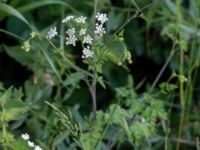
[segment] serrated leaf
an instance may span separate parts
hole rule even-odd
[[[7,100],[11,97],[12,91],[12,87],[11,87],[7,90],[6,91],[0,98],[0,104],[3,105],[5,104]]]
[[[4,107],[5,111],[3,115],[4,120],[8,122],[10,121],[17,120],[28,110],[28,108],[24,102],[18,100],[14,100],[13,98],[13,100],[9,99],[10,100],[7,100]]]
[[[161,88],[161,92],[165,94],[166,94],[173,91],[178,88],[178,86],[174,84],[167,83],[163,82],[165,83],[162,83],[158,86]]]
[[[3,116],[5,121],[7,122],[17,120],[28,110],[26,109],[13,108],[11,109],[7,109],[4,114],[4,116]]]

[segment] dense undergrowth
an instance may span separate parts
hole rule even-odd
[[[1,0],[0,5],[0,108],[0,149],[5,150],[42,150],[69,150],[73,149],[96,150],[109,150],[113,149],[126,150],[130,149],[139,150],[200,150],[200,79],[199,75],[200,57],[200,0],[78,0]]]

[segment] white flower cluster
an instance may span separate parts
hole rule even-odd
[[[27,141],[28,146],[32,148],[34,148],[34,150],[42,150],[42,148],[40,146],[36,145],[31,141],[30,140],[30,136],[26,133],[24,134],[22,134],[21,137],[23,140]]]
[[[97,13],[96,15],[96,19],[100,22],[102,23],[100,24],[104,24],[107,20],[108,21],[107,15],[105,14]]]
[[[83,16],[81,16],[77,18],[74,20],[78,23],[83,23],[83,25],[86,21],[87,17]]]
[[[94,30],[95,34],[102,36],[104,36],[102,35],[106,33],[104,26],[103,28],[103,24],[99,24],[97,23],[96,22],[95,31]]]
[[[88,58],[92,57],[94,53],[91,48],[94,38],[90,35],[87,32],[87,28],[85,28],[85,25],[87,17],[83,16],[78,17],[72,16],[66,16],[62,21],[62,23],[66,23],[70,21],[74,21],[76,23],[80,24],[81,30],[80,28],[77,32],[76,30],[78,29],[72,28],[68,29],[66,32],[67,35],[66,40],[66,45],[69,45],[76,46],[76,42],[79,40],[81,40],[83,45],[82,56],[82,58]],[[108,20],[107,15],[102,13],[97,13],[95,17],[96,17],[95,31],[94,32],[95,34],[102,37],[106,32],[105,28],[103,27],[104,23]],[[57,35],[56,27],[52,28],[51,28],[47,36],[48,39],[52,39],[53,37]]]
[[[92,44],[93,38],[89,35],[87,35],[83,37],[83,44]]]
[[[74,16],[68,16],[62,20],[62,23],[65,23],[72,19],[74,19]]]
[[[79,32],[79,36],[82,36],[86,34],[86,28],[81,28]]]
[[[76,46],[76,41],[78,40],[75,34],[75,28],[71,28],[73,29],[68,29],[66,32],[68,36],[66,38],[66,45],[71,45]]]
[[[57,33],[57,29],[58,28],[54,27],[52,28],[51,28],[47,35],[48,40],[49,39],[52,39],[54,37],[59,33]]]
[[[82,16],[75,18],[75,16],[69,16],[65,17],[62,21],[62,23],[66,23],[71,20],[73,19],[78,23],[82,23],[82,24],[86,23],[86,21],[87,17],[83,16]]]
[[[104,27],[103,26],[106,21],[108,21],[107,15],[106,14],[98,13],[96,15],[96,20],[100,23],[96,23],[95,26],[95,32],[94,30],[95,34],[96,34],[100,36],[103,36],[106,32]]]
[[[69,29],[65,32],[67,33],[66,41],[66,45],[71,45],[76,46],[76,42],[78,41],[78,38],[82,41],[83,45],[82,58],[87,58],[92,57],[94,52],[91,49],[89,45],[91,45],[93,41],[93,39],[91,35],[87,34],[87,30],[86,28],[82,28],[78,31],[78,35],[76,35],[76,31],[75,28],[71,28],[73,29]],[[67,22],[73,20],[77,23],[80,24],[85,24],[86,22],[87,17],[83,16],[77,17],[71,16],[69,16],[65,18],[62,21],[62,23],[66,23]],[[87,46],[84,45],[87,44]]]
[[[83,53],[82,58],[87,58],[92,57],[94,52],[91,50],[89,46],[87,46],[87,47],[83,49]]]

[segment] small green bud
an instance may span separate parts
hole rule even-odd
[[[31,38],[33,38],[39,33],[33,32],[31,32],[30,36],[31,34]]]
[[[121,60],[120,62],[119,60],[118,65],[121,66],[122,64]]]
[[[21,48],[27,52],[31,51],[30,50],[30,44],[28,39],[27,41],[26,41],[23,43]]]
[[[130,58],[132,58],[131,54],[127,49],[124,54],[124,60],[127,60],[130,65],[132,63],[132,59]]]

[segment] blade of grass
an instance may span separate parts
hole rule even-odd
[[[63,83],[62,79],[54,64],[54,63],[50,57],[48,53],[42,46],[38,44],[38,48],[39,48],[46,59],[53,71],[59,80],[61,84]],[[40,42],[42,42],[42,41],[39,37]]]
[[[16,17],[22,21],[31,28],[31,25],[29,23],[24,17],[21,13],[14,8],[4,3],[0,2],[0,11],[1,11],[8,14]]]
[[[65,2],[58,0],[45,0],[41,1],[37,1],[32,3],[30,3],[19,8],[17,9],[21,12],[25,12],[30,11],[34,9],[36,9],[43,6],[50,5],[62,5],[68,8],[74,12],[78,14],[80,14],[80,12],[70,5]]]
[[[11,32],[7,31],[3,29],[0,29],[0,32],[4,33],[17,39],[22,41],[25,40],[25,39]]]

